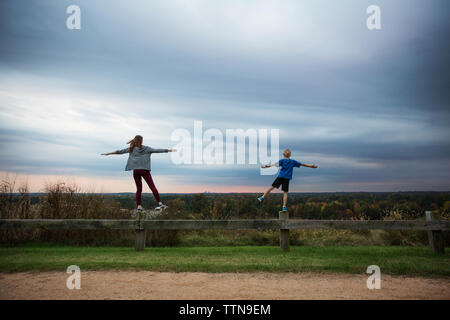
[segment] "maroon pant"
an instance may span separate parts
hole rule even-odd
[[[151,190],[154,196],[158,203],[162,201],[161,200],[158,191],[155,186],[149,170],[141,169],[137,169],[133,171],[133,175],[136,185],[137,189],[136,194],[136,199],[137,205],[141,205],[142,183],[142,178],[141,180],[142,176],[146,182]]]

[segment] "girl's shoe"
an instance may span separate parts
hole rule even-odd
[[[168,207],[169,206],[162,204],[161,205],[155,208],[155,210],[160,211],[162,211],[168,208]]]
[[[282,211],[287,211],[287,209],[284,205],[282,208]]]
[[[265,197],[262,196],[258,197],[259,202],[263,202],[264,198]]]
[[[140,205],[136,210],[135,216],[134,217],[139,219],[140,220],[144,219],[146,218],[146,214],[144,210]]]

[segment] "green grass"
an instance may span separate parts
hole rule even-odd
[[[345,246],[314,247],[306,246],[292,246],[290,252],[281,252],[279,247],[261,246],[215,247],[172,247],[148,248],[142,252],[135,252],[134,248],[122,247],[83,247],[35,244],[12,247],[0,246],[0,272],[39,271],[48,271],[52,270],[65,271],[68,266],[73,264],[77,265],[83,270],[145,270],[182,272],[186,271],[197,272],[321,272],[364,273],[369,265],[378,265],[384,274],[438,277],[450,277],[450,253],[448,249],[444,255],[436,255],[432,253],[425,247]]]

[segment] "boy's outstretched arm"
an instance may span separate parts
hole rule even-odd
[[[305,167],[314,168],[318,168],[318,166],[316,165],[309,165],[302,163],[301,165]]]
[[[276,166],[278,164],[276,163],[268,165],[262,165],[261,168],[268,168],[274,166]]]

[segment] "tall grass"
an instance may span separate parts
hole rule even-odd
[[[3,219],[127,219],[131,217],[127,211],[121,210],[120,205],[106,199],[101,194],[83,193],[81,189],[75,185],[64,182],[58,182],[46,185],[43,196],[39,197],[38,203],[31,204],[28,186],[24,184],[17,188],[15,179],[6,177],[0,183],[0,211]],[[4,230],[0,232],[0,243],[15,244],[33,241],[53,242],[62,244],[89,245],[104,245],[108,244],[121,245],[130,245],[134,240],[133,231],[93,230]]]
[[[380,235],[384,242],[388,245],[415,245],[420,244],[425,245],[428,243],[428,239],[426,231],[406,230],[382,230]],[[405,215],[402,211],[398,210],[390,210],[385,214],[384,220],[404,220]],[[421,218],[424,219],[424,217]],[[448,239],[448,233],[447,235]]]

